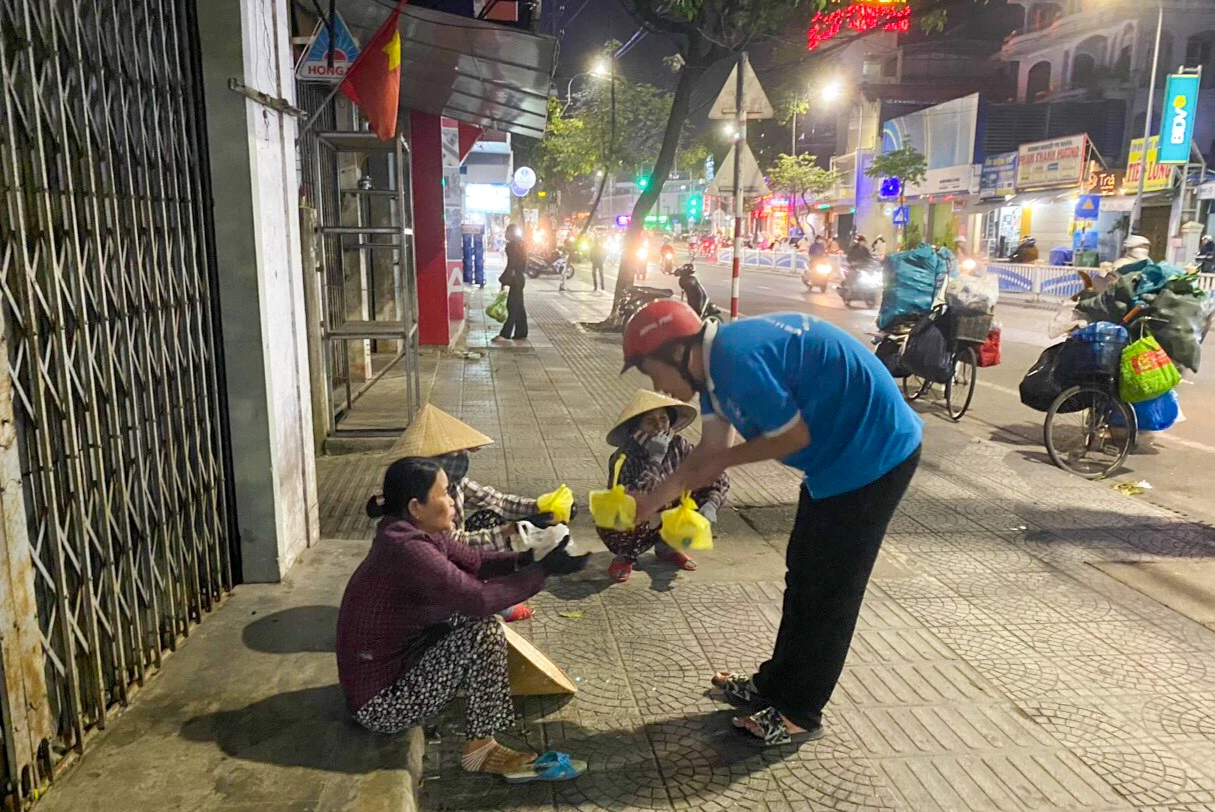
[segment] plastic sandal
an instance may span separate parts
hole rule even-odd
[[[528,783],[536,781],[553,782],[575,779],[587,771],[587,762],[572,759],[568,754],[552,751],[540,755],[527,769],[504,774],[504,779],[509,783],[515,784]]]
[[[608,574],[610,579],[617,583],[623,583],[629,580],[631,576],[633,568],[632,562],[620,559],[616,559],[610,565],[608,569]]]
[[[512,623],[530,619],[534,616],[534,612],[531,608],[524,604],[517,604],[507,609],[500,613],[501,617],[508,623]]]
[[[734,719],[733,724],[738,731],[746,736],[751,743],[764,748],[796,744],[823,738],[824,731],[821,725],[799,733],[791,733],[779,712],[772,706],[742,719]],[[756,723],[763,736],[758,736],[744,725],[746,719]]]
[[[711,679],[711,684],[722,692],[726,700],[735,705],[754,706],[762,706],[766,705],[750,677],[722,672],[727,675],[721,678],[716,675]]]
[[[662,543],[655,547],[655,554],[658,559],[662,561],[673,565],[684,571],[695,571],[698,567],[697,563],[690,557]]]

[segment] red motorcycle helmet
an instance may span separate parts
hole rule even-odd
[[[665,355],[664,350],[674,343],[693,339],[701,333],[704,325],[696,312],[686,303],[672,299],[662,299],[648,304],[642,308],[631,318],[626,326],[623,337],[624,364],[622,373],[635,366],[648,357]]]

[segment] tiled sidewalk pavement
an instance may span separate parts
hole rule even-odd
[[[540,612],[521,629],[579,680],[580,694],[564,703],[549,698],[525,700],[522,734],[534,748],[567,750],[591,762],[591,774],[568,784],[515,787],[459,771],[454,735],[432,748],[425,801],[433,809],[907,809],[1126,809],[1215,810],[1215,634],[1098,572],[1086,562],[1215,556],[1215,535],[1208,529],[1041,464],[1035,448],[1022,453],[968,438],[950,427],[930,427],[923,466],[896,520],[869,591],[847,669],[828,711],[826,738],[794,750],[755,752],[729,729],[729,711],[705,695],[707,677],[715,668],[753,668],[770,650],[779,616],[783,548],[793,509],[779,500],[724,516],[717,546],[694,575],[645,568],[628,585],[607,585],[603,554],[577,579],[556,582],[532,603]],[[537,452],[540,427],[595,452],[600,433],[563,422],[611,415],[632,387],[615,377],[611,348],[569,324],[586,310],[578,294],[547,293],[542,282],[530,288],[531,312],[545,334],[534,350],[493,350],[485,375],[439,376],[434,398],[440,405],[476,407],[475,387],[490,387],[497,411],[479,426],[506,439],[499,457],[474,462],[512,463],[483,478],[523,489],[548,469],[583,487],[561,455]],[[507,420],[527,412],[507,386],[545,386],[526,429],[514,434]],[[602,390],[568,397],[564,385],[598,375]]]

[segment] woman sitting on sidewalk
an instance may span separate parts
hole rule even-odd
[[[541,530],[519,520],[538,514],[537,499],[504,493],[469,478],[470,453],[494,443],[491,438],[428,403],[420,411],[402,437],[398,452],[404,455],[430,458],[442,466],[447,474],[455,512],[450,535],[454,540],[483,551],[524,550],[524,533],[539,533],[554,537],[554,543],[569,532],[563,524]],[[528,619],[534,614],[525,604],[509,607],[502,615],[509,622]],[[548,542],[537,545],[543,549],[552,546]],[[475,512],[469,521],[468,509]]]
[[[692,444],[677,433],[692,423],[698,413],[692,406],[651,391],[641,390],[618,418],[616,426],[607,435],[607,442],[618,449],[609,458],[609,488],[618,458],[625,457],[618,481],[631,493],[645,493],[670,476],[693,449]],[[597,528],[600,539],[616,557],[609,567],[609,576],[616,582],[627,582],[639,556],[653,547],[659,559],[688,571],[696,570],[697,562],[660,540],[659,527],[646,524],[630,531],[616,531]],[[730,484],[728,475],[723,473],[710,484],[691,493],[701,514],[715,524],[718,509],[725,503]]]
[[[385,473],[382,502],[374,497],[367,505],[368,515],[381,518],[371,550],[348,582],[339,611],[336,648],[340,681],[349,706],[359,724],[378,733],[396,733],[431,720],[462,690],[467,696],[467,738],[461,765],[468,771],[501,774],[511,781],[572,779],[586,767],[561,754],[548,754],[539,761],[535,754],[517,752],[496,742],[494,734],[513,725],[514,717],[507,668],[507,643],[495,613],[540,591],[547,575],[573,573],[583,568],[586,559],[568,556],[564,543],[536,562],[534,552],[481,552],[450,539],[454,510],[445,471],[432,460],[408,456],[392,464]]]

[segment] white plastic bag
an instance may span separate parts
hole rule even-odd
[[[1074,302],[1068,301],[1053,316],[1047,330],[1048,336],[1053,339],[1069,334],[1072,330],[1086,326],[1089,322],[1076,311]]]
[[[570,534],[568,526],[564,524],[555,524],[542,529],[527,521],[519,521],[517,525],[520,532],[513,547],[520,552],[530,549],[534,551],[535,561],[541,560],[556,548]],[[572,538],[565,551],[573,557],[581,554]]]

